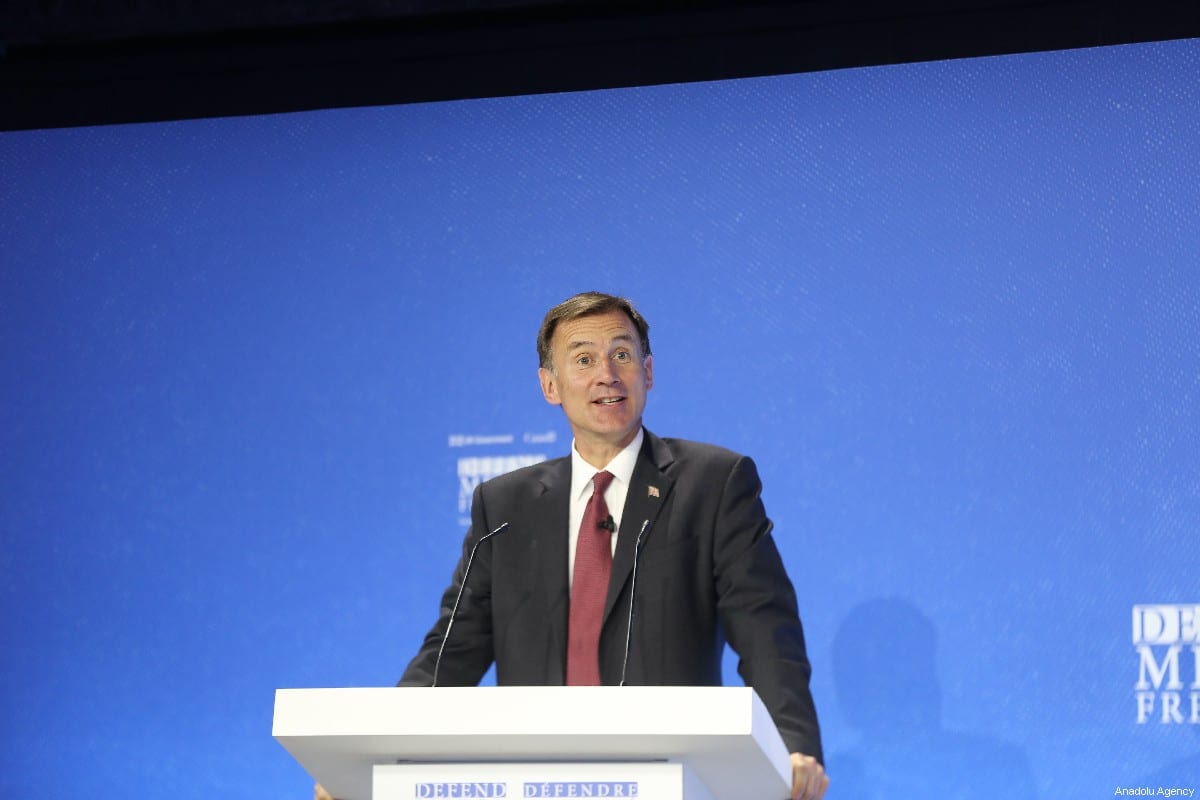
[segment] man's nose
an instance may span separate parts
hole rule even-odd
[[[612,360],[607,358],[600,360],[598,372],[596,376],[597,382],[607,385],[610,385],[619,381],[617,370]]]

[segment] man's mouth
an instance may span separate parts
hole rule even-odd
[[[622,402],[626,399],[623,397],[611,397],[607,398],[601,398],[592,402],[601,405],[614,405]]]

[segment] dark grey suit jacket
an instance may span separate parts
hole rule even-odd
[[[720,685],[722,648],[727,639],[740,658],[739,673],[761,696],[790,751],[822,758],[817,716],[809,689],[810,670],[794,592],[773,540],[760,496],[761,485],[752,460],[719,447],[676,439],[660,439],[647,431],[627,496],[613,564],[600,645],[602,683],[619,684],[624,656],[635,542],[644,521],[648,520],[639,558],[627,676],[628,685]],[[440,617],[401,679],[400,685],[430,685],[435,661],[470,551],[482,535],[507,521],[511,528],[480,546],[439,670],[438,685],[476,685],[494,660],[499,685],[563,685],[568,617],[568,525],[571,460],[565,457],[514,471],[477,486],[472,506],[472,526],[464,542],[463,557],[442,600]]]

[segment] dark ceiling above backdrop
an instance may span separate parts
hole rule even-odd
[[[0,130],[233,115],[717,79],[913,61],[1105,45],[1200,36],[1200,3],[1159,0],[1135,2],[1012,2],[972,0],[877,2],[614,2],[610,0],[499,0],[491,3],[466,0],[243,0],[237,3],[196,0],[130,0],[100,4],[78,0],[60,0],[0,11]]]

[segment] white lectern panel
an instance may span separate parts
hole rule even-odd
[[[441,687],[431,688],[282,689],[277,691],[273,735],[312,775],[342,800],[370,800],[373,765],[397,763],[634,762],[664,761],[687,764],[716,800],[783,800],[790,792],[791,761],[765,708],[751,689],[740,687]]]
[[[529,763],[403,764],[374,766],[373,800],[686,800],[715,800],[686,764],[661,762],[647,763],[617,763]]]

